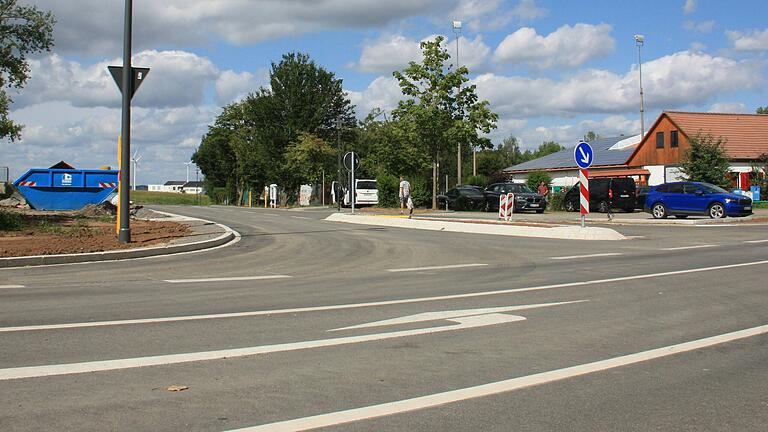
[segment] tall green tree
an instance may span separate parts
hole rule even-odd
[[[554,153],[561,151],[566,148],[556,142],[552,141],[547,141],[542,143],[532,155],[532,159],[536,159]]]
[[[703,134],[699,132],[688,141],[691,147],[684,155],[680,162],[680,169],[686,175],[687,180],[711,183],[726,188],[730,188],[730,183],[729,179],[730,165],[723,146],[727,140],[721,137],[716,139],[710,134]]]
[[[756,113],[759,114],[768,114],[768,106],[764,106],[766,107],[759,107],[756,109]]]
[[[360,124],[354,150],[361,154],[361,173],[377,178],[388,174],[396,176],[404,175],[410,177],[422,175],[429,168],[431,160],[427,151],[422,147],[416,146],[410,141],[408,132],[402,128],[399,121],[379,120],[379,116],[383,114],[378,110],[373,110]]]
[[[293,174],[293,181],[285,186],[292,187],[297,187],[305,182],[319,184],[322,179],[323,172],[332,172],[336,162],[337,151],[323,139],[309,133],[303,132],[298,137],[297,141],[288,146],[285,157],[288,170]]]
[[[8,116],[12,98],[6,93],[5,88],[22,89],[29,77],[29,66],[27,62],[27,55],[39,52],[50,51],[53,45],[53,28],[56,20],[51,12],[43,12],[33,6],[19,6],[16,0],[0,0],[0,139],[8,138],[12,141],[19,139],[22,126],[13,122]]]
[[[437,173],[437,164],[440,153],[445,154],[460,144],[464,153],[472,146],[483,146],[488,144],[488,140],[481,138],[480,133],[487,133],[496,127],[498,115],[490,110],[488,101],[480,101],[476,93],[476,85],[466,85],[468,72],[466,66],[455,69],[445,64],[450,57],[447,50],[441,43],[445,40],[441,35],[432,40],[420,43],[423,55],[422,63],[410,62],[407,68],[393,73],[398,82],[405,99],[400,101],[393,114],[396,120],[401,122],[402,130],[406,139],[427,150],[433,162],[433,191],[432,207],[436,209]]]
[[[600,138],[600,135],[596,133],[593,131],[589,131],[584,135],[583,140],[586,142],[590,142]]]

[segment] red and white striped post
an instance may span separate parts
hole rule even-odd
[[[580,201],[581,223],[582,228],[585,227],[585,219],[587,214],[589,214],[589,185],[588,181],[589,175],[589,169],[579,169],[580,193]]]

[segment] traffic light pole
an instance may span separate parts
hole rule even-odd
[[[125,0],[124,32],[124,43],[122,79],[122,111],[121,144],[119,190],[119,196],[120,204],[119,208],[120,226],[118,238],[120,243],[131,243],[130,216],[130,133],[132,86],[133,75],[131,62],[132,18],[132,0]]]

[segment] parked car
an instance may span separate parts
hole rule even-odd
[[[657,219],[665,218],[670,215],[680,218],[684,218],[690,215],[707,215],[711,218],[723,218],[727,216],[745,216],[752,213],[752,200],[748,197],[732,193],[712,184],[700,182],[674,182],[660,185],[651,188],[646,199],[644,210]]]
[[[448,209],[459,210],[475,210],[482,209],[486,202],[483,188],[476,186],[461,186],[448,190],[445,194],[437,196],[438,206],[440,209],[446,208],[446,202]]]
[[[499,206],[500,194],[514,193],[514,212],[519,212],[529,210],[535,211],[538,213],[543,213],[546,206],[546,201],[543,196],[533,191],[525,184],[507,182],[505,183],[495,183],[488,186],[484,192],[486,200],[484,210],[487,211],[498,211]]]
[[[378,204],[378,196],[377,183],[375,179],[355,179],[355,206],[372,205]],[[345,190],[344,193],[343,206],[351,206],[349,190]]]
[[[635,200],[635,209],[643,210],[647,195],[650,187],[646,186],[641,186],[636,189]]]
[[[589,187],[590,211],[608,212],[609,202],[611,205],[611,209],[619,209],[629,212],[634,212],[635,204],[636,185],[633,179],[624,177],[593,178],[589,179]],[[580,208],[580,183],[577,182],[566,194],[564,201],[564,206],[567,211],[578,211]],[[613,191],[613,198],[609,199],[609,190]]]

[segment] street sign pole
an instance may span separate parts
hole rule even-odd
[[[120,210],[120,229],[118,238],[119,242],[125,244],[131,242],[130,219],[130,193],[128,185],[130,184],[130,139],[131,99],[133,92],[131,87],[133,78],[131,62],[132,18],[132,0],[125,0],[124,35],[123,69],[122,80],[122,111],[121,142],[119,190]]]
[[[585,227],[586,214],[589,214],[589,173],[588,169],[593,164],[594,158],[593,150],[589,144],[585,142],[580,142],[574,149],[574,160],[579,168],[580,198],[581,228]]]
[[[354,160],[355,156],[354,151],[351,157],[353,161],[351,165],[351,178],[350,191],[350,195],[352,214],[355,215],[355,203],[356,199],[355,192],[355,165]]]

